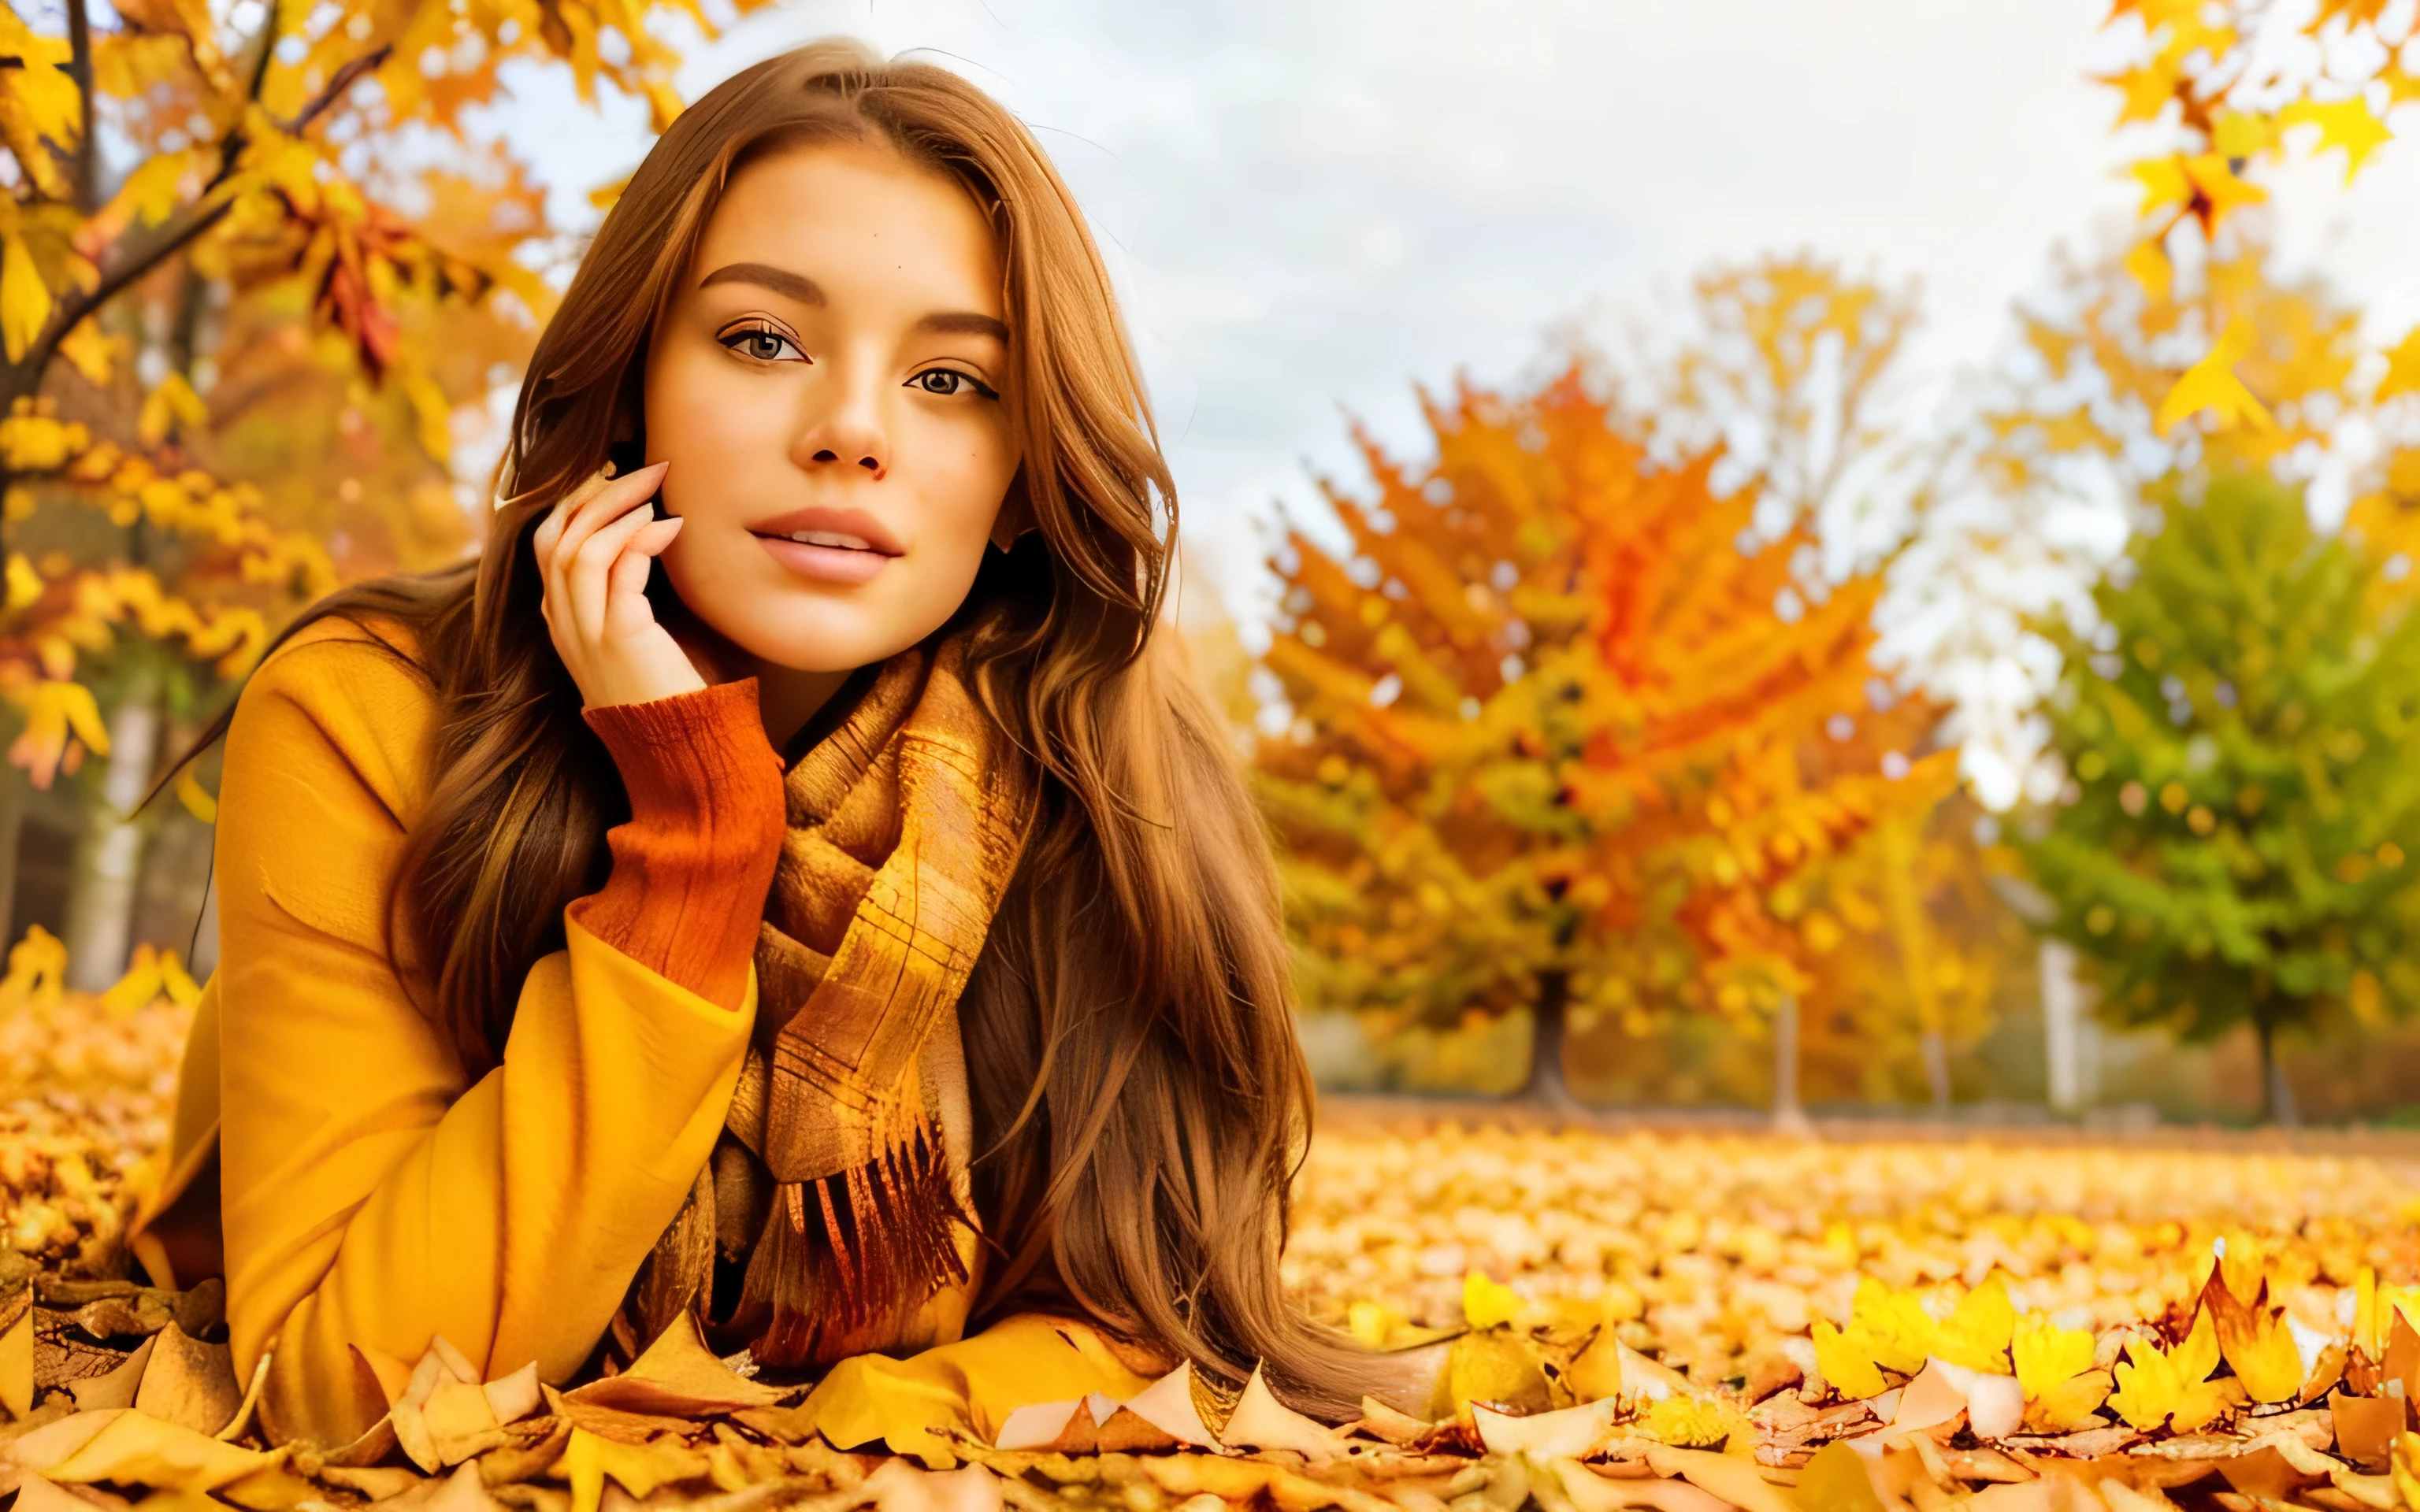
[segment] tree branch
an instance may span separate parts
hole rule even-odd
[[[82,112],[78,140],[72,159],[72,186],[78,213],[89,216],[97,208],[96,148],[96,103],[91,33],[86,0],[68,0],[67,8],[71,53],[69,73],[78,88]]]
[[[0,393],[29,393],[64,336],[81,321],[222,220],[234,204],[233,197],[217,193],[227,184],[249,139],[240,131],[230,133],[222,145],[221,166],[196,200],[161,223],[149,235],[130,235],[118,242],[93,290],[59,301],[52,318],[24,358],[9,369],[10,382],[0,382]],[[298,134],[335,103],[353,83],[381,65],[393,51],[390,43],[342,66],[322,91],[288,123],[279,123],[290,134]],[[273,39],[264,38],[263,57],[273,48]],[[265,63],[256,71],[255,87],[266,70]]]

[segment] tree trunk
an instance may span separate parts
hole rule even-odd
[[[1952,1103],[1952,1089],[1945,1036],[1937,1029],[1928,1029],[1920,1036],[1920,1049],[1933,1112],[1936,1118],[1947,1118]]]
[[[0,954],[16,942],[13,930],[18,876],[19,844],[23,825],[25,803],[23,776],[16,767],[0,768]]]
[[[140,667],[132,674],[109,724],[110,749],[97,804],[89,810],[85,842],[79,847],[68,910],[69,986],[85,991],[105,991],[124,971],[130,952],[132,917],[137,897],[145,832],[134,812],[150,781],[159,752],[163,726],[158,673]]]
[[[2256,1020],[2261,1059],[2264,1121],[2278,1127],[2289,1129],[2299,1127],[2299,1117],[2292,1088],[2276,1052],[2273,1026],[2265,1020]]]
[[[1569,975],[1562,970],[1550,970],[1539,974],[1537,996],[1532,1008],[1532,1049],[1528,1077],[1518,1100],[1554,1113],[1574,1113],[1582,1109],[1569,1090],[1564,1070],[1564,1054],[1568,1016]]]
[[[1773,1122],[1776,1133],[1803,1136],[1813,1132],[1800,1102],[1800,1006],[1795,993],[1784,991],[1776,1007],[1774,1025],[1774,1064]]]

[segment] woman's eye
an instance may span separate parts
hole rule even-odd
[[[940,396],[952,396],[971,391],[988,397],[997,397],[995,392],[968,374],[949,369],[932,369],[919,374],[909,380],[910,385],[929,393]]]
[[[770,362],[782,360],[785,353],[804,359],[789,339],[774,332],[760,328],[751,328],[733,332],[721,338],[724,345],[741,354],[760,361]]]

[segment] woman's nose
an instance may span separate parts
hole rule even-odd
[[[887,474],[890,458],[887,430],[881,419],[879,401],[870,383],[844,379],[831,404],[818,416],[812,416],[797,448],[809,471],[835,468],[861,469],[877,482]]]

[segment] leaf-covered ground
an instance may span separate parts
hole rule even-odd
[[[761,1382],[677,1326],[622,1375],[557,1390],[525,1372],[489,1382],[442,1341],[389,1387],[390,1413],[363,1442],[334,1451],[268,1450],[226,1354],[217,1285],[167,1294],[124,1281],[119,1234],[163,1127],[184,1014],[164,1002],[114,1011],[76,997],[0,1003],[0,1480],[30,1512],[146,1504],[303,1512],[361,1505],[585,1512],[627,1506],[1153,1507],[1588,1512],[2419,1512],[2420,1150],[2335,1156],[1921,1137],[1891,1142],[1465,1128],[1449,1121],[1331,1126],[1305,1165],[1286,1276],[1311,1308],[1379,1348],[1420,1350],[1437,1388],[1414,1412],[1369,1402],[1357,1423],[1312,1423],[1252,1381],[1238,1396],[1181,1372],[1129,1401],[1038,1402],[1001,1426],[993,1443],[924,1441],[917,1458],[828,1443],[798,1389]]]

